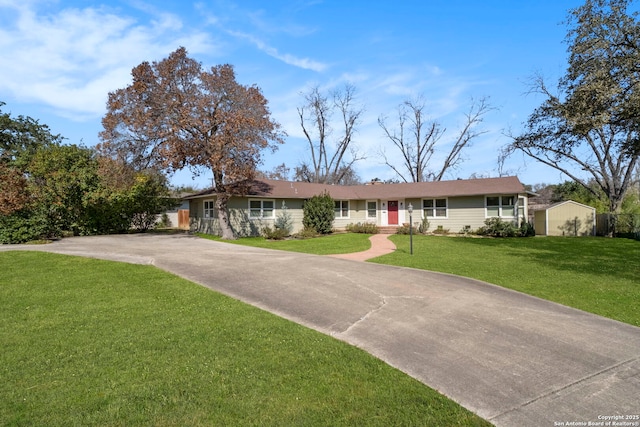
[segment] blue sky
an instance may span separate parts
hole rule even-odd
[[[527,94],[527,83],[534,73],[541,73],[553,87],[566,68],[565,20],[569,9],[582,5],[580,0],[473,0],[412,0],[386,1],[354,0],[186,1],[108,1],[0,0],[0,100],[6,103],[2,111],[36,118],[67,138],[69,143],[97,144],[108,93],[129,84],[131,69],[143,61],[161,60],[181,45],[206,67],[227,62],[235,67],[238,83],[258,85],[267,99],[274,119],[282,124],[289,137],[275,154],[265,153],[264,170],[285,162],[290,168],[308,159],[309,152],[299,124],[296,108],[304,103],[301,94],[315,85],[326,91],[348,84],[355,85],[358,103],[366,108],[354,142],[367,159],[355,165],[362,180],[394,178],[394,174],[375,153],[386,145],[387,154],[394,154],[376,121],[382,115],[393,116],[400,102],[423,95],[430,118],[448,129],[441,141],[440,156],[446,155],[448,140],[453,138],[474,98],[488,97],[496,109],[486,116],[482,128],[487,131],[466,151],[464,164],[447,175],[446,179],[467,178],[472,174],[498,177],[497,162],[499,148],[508,143],[506,128],[516,133],[542,98]],[[527,184],[560,182],[567,179],[558,172],[515,154],[505,167]],[[207,187],[210,173],[193,179],[187,170],[173,177],[174,184]]]

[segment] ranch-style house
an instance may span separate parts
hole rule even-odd
[[[259,235],[264,226],[273,226],[278,216],[285,208],[293,220],[293,233],[302,230],[303,208],[305,201],[326,191],[334,199],[335,207],[334,229],[344,229],[349,223],[371,222],[389,231],[409,222],[408,206],[413,206],[412,221],[418,225],[425,217],[429,222],[429,231],[441,228],[454,233],[466,230],[474,230],[484,225],[486,218],[498,217],[518,225],[528,217],[528,193],[517,177],[496,178],[389,184],[377,182],[360,185],[334,185],[261,179],[251,181],[244,196],[231,198],[227,203],[232,227],[239,236]],[[191,230],[219,235],[218,214],[215,207],[216,189],[213,188],[188,196]]]

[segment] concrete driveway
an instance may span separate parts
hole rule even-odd
[[[43,246],[0,246],[0,251],[16,249],[37,250],[152,265],[362,348],[444,394],[498,426],[527,426],[604,425],[618,415],[617,421],[639,426],[640,408],[640,328],[603,318],[481,282],[454,276],[326,257],[252,248],[210,241],[186,235],[130,235],[71,238]]]

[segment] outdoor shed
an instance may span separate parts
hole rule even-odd
[[[551,205],[545,209],[534,211],[534,227],[537,235],[558,236],[588,236],[595,235],[596,213],[596,209],[592,207],[569,200]]]

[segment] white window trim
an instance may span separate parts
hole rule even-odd
[[[276,215],[276,206],[275,199],[263,199],[253,198],[248,200],[248,205],[249,219],[274,219]],[[251,202],[255,202],[260,201],[260,216],[252,216],[251,213],[252,209],[251,206]],[[273,206],[270,216],[264,216],[264,202],[272,202]]]
[[[216,219],[215,210],[215,201],[214,199],[210,199],[208,200],[204,200],[203,203],[203,218],[206,219]],[[207,203],[212,203],[214,208],[210,209],[206,209],[205,207]],[[210,210],[212,215],[208,216],[207,215],[207,211]]]
[[[338,214],[335,215],[335,219],[349,219],[350,217],[350,200],[342,199],[334,199],[334,214],[335,212],[335,204],[336,202],[340,202],[340,207],[339,211],[340,215],[338,217]],[[347,203],[346,209],[347,207],[347,216],[342,216],[343,205],[341,204],[345,202]]]
[[[433,209],[436,210],[436,200],[440,200],[444,199],[446,204],[445,207],[445,216],[428,216],[425,218],[429,219],[437,220],[442,219],[448,219],[449,210],[448,203],[448,198],[446,197],[438,197],[436,198],[425,198],[421,199],[421,218],[425,219],[424,210],[425,210],[424,206],[424,202],[425,200],[429,200],[433,201],[434,205]]]
[[[376,200],[366,200],[365,211],[366,211],[365,215],[366,219],[367,222],[373,221],[377,224],[379,214],[378,211],[379,211],[378,206],[378,201]],[[369,217],[369,206],[368,208],[369,203],[375,203],[375,217]]]
[[[519,202],[518,195],[510,195],[507,194],[503,195],[493,195],[485,196],[485,218],[496,218],[496,216],[492,216],[488,215],[488,198],[498,197],[498,214],[497,218],[507,218],[512,219],[517,218],[518,202]],[[505,215],[503,211],[504,207],[503,202],[503,197],[514,197],[514,205],[508,205],[513,207],[509,209],[509,215]],[[495,205],[491,207],[496,207]]]

